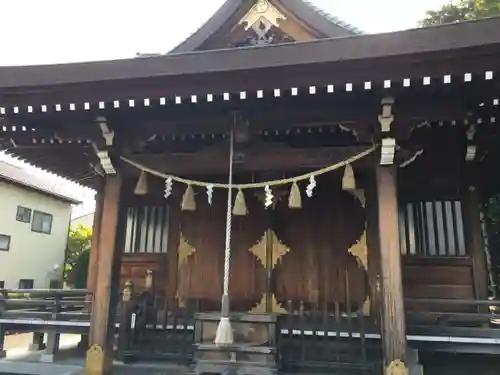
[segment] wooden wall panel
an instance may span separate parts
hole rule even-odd
[[[365,228],[365,210],[353,195],[341,190],[339,175],[320,177],[312,199],[305,196],[305,184],[301,185],[303,208],[291,210],[288,206],[288,188],[275,191],[275,198],[281,197],[274,208],[265,209],[262,198],[257,196],[261,191],[245,191],[245,198],[249,214],[242,217],[233,217],[230,286],[231,307],[235,311],[247,311],[259,303],[266,290],[266,271],[261,261],[249,250],[260,241],[269,228],[274,230],[277,236],[290,250],[280,261],[272,273],[271,291],[285,308],[287,300],[302,301],[310,304],[346,300],[346,287],[345,278],[348,274],[351,305],[356,308],[367,296],[368,279],[365,271],[347,250],[360,239]],[[143,284],[147,268],[154,270],[156,291],[184,300],[197,299],[202,301],[202,310],[219,310],[222,291],[226,209],[226,196],[224,191],[215,189],[212,206],[208,205],[205,190],[196,190],[196,210],[192,212],[179,212],[171,217],[169,238],[172,240],[167,254],[145,254],[125,255],[122,266],[122,283],[129,278],[140,288]],[[175,292],[171,291],[172,270],[177,271]],[[180,204],[181,197],[176,197],[174,204]]]
[[[472,263],[469,258],[457,258],[439,259],[425,258],[421,259],[409,257],[403,257],[403,281],[405,298],[474,299],[474,293]],[[433,311],[443,310],[448,311],[461,310],[463,309],[456,306],[436,305],[431,306],[415,305],[409,305],[408,308],[418,310],[427,308]]]
[[[405,262],[404,271],[404,282],[409,285],[415,284],[432,285],[447,285],[451,284],[458,285],[466,285],[471,286],[471,268],[467,265],[462,265],[462,266],[422,264],[422,265],[409,264]]]

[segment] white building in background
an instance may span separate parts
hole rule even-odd
[[[4,162],[0,161],[0,288],[34,288],[39,289],[53,287],[61,284],[63,271],[63,266],[68,237],[68,232],[71,220],[72,206],[82,202],[64,192],[59,192],[56,185],[48,179],[34,174],[23,168]]]
[[[71,221],[71,228],[75,228],[80,225],[84,226],[84,227],[92,229],[93,228],[94,216],[94,211],[92,211],[92,212],[75,216],[74,215]]]

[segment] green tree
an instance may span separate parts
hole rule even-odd
[[[426,12],[426,17],[418,23],[421,26],[429,26],[471,20],[500,15],[500,0],[457,0],[444,5],[438,10],[433,10]]]
[[[76,227],[70,229],[67,248],[65,266],[65,281],[70,285],[77,288],[85,288],[86,284],[87,270],[88,268],[92,237],[92,229],[86,227],[80,224]]]

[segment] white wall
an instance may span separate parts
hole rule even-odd
[[[50,280],[61,280],[71,214],[71,204],[37,192],[11,184],[0,182],[0,234],[11,236],[10,251],[0,251],[0,281],[5,281],[5,288],[18,288],[20,279],[34,279],[34,289],[49,288]],[[17,222],[16,217],[18,205],[53,215],[52,229],[50,234],[31,232],[31,223]],[[59,269],[54,270],[54,265],[59,265]]]

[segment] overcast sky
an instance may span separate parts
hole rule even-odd
[[[132,57],[137,53],[166,52],[192,33],[217,10],[224,0],[26,0],[0,0],[0,65],[46,64]],[[343,20],[369,33],[392,31],[414,27],[427,9],[435,9],[448,0],[309,0],[314,4]]]
[[[0,0],[0,65],[21,65],[48,64],[125,58],[132,57],[137,53],[165,53],[186,38],[206,21],[225,0],[18,0]],[[438,8],[448,0],[309,0],[316,6],[368,33],[388,32],[415,27],[418,20],[424,16],[426,10]],[[85,201],[85,206],[78,209],[75,214],[80,214],[93,209],[93,194],[53,177],[54,184],[66,186],[67,190]],[[0,159],[16,164],[21,164],[4,155],[0,152]],[[23,165],[34,173],[45,174],[33,167]]]

